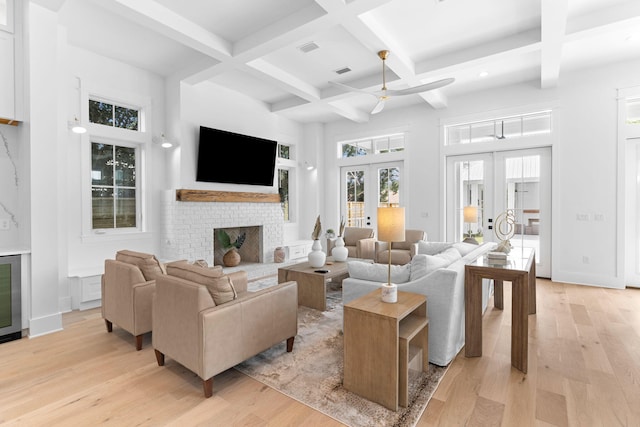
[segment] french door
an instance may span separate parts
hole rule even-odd
[[[625,286],[640,287],[640,137],[637,138],[627,138],[626,143],[625,167],[626,175],[625,179],[626,183],[625,206],[625,223],[626,227],[625,238]]]
[[[532,247],[536,254],[536,272],[539,277],[550,277],[551,267],[551,148],[538,148],[533,149],[506,151],[447,157],[446,194],[446,212],[445,216],[447,241],[460,241],[466,238],[472,238],[480,243],[488,241],[499,241],[495,231],[502,233],[509,231],[513,234],[510,238],[511,245],[515,247]]]
[[[402,192],[402,162],[387,162],[341,167],[341,202],[340,211],[345,220],[346,226],[355,227],[368,227],[376,229],[377,225],[377,208],[387,206],[401,206]]]

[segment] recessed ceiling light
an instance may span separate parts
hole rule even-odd
[[[482,71],[479,73],[479,77],[484,78],[482,77],[487,77],[489,74],[489,72],[487,71]]]

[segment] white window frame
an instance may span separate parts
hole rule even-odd
[[[150,192],[146,191],[146,174],[147,168],[146,157],[151,148],[152,140],[148,124],[152,122],[150,98],[133,94],[115,91],[107,88],[90,88],[82,89],[81,96],[80,120],[88,132],[81,135],[82,142],[81,147],[82,193],[82,241],[88,241],[110,239],[120,239],[128,237],[135,239],[140,238],[142,234],[148,233],[149,228],[147,210],[150,205]],[[91,146],[93,142],[119,146],[136,148],[136,227],[128,228],[92,229],[92,213]],[[139,125],[137,131],[108,126],[89,122],[89,99],[98,99],[119,106],[138,109],[139,113]]]
[[[6,24],[0,23],[0,30],[12,33],[14,32],[14,0],[6,0]]]
[[[276,175],[274,178],[274,183],[277,191],[279,187],[279,170],[282,169],[288,170],[289,194],[289,219],[285,221],[285,224],[292,224],[295,222],[298,215],[297,195],[296,191],[297,187],[296,183],[298,166],[296,158],[297,158],[297,147],[295,144],[287,142],[278,142],[278,152],[276,160]],[[289,147],[289,159],[279,157],[279,149],[280,145]]]

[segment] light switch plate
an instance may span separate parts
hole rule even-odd
[[[9,219],[0,219],[0,230],[7,230],[10,228],[10,224]]]

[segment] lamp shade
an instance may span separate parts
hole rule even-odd
[[[377,209],[377,222],[378,238],[380,241],[393,242],[400,242],[405,240],[405,208],[401,207],[381,207]]]
[[[478,210],[477,206],[473,206],[469,205],[471,206],[465,206],[463,209],[463,214],[464,222],[467,223],[475,223],[477,222]]]

